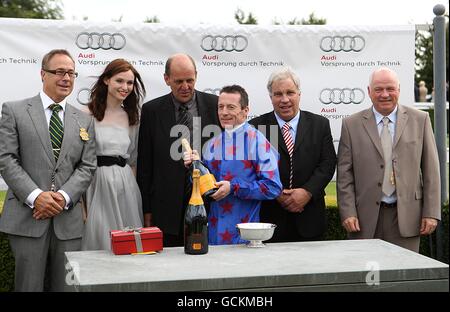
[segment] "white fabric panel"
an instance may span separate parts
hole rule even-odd
[[[70,51],[76,62],[76,70],[80,73],[68,102],[79,105],[87,101],[90,87],[109,61],[118,58],[124,58],[132,62],[143,78],[147,91],[146,101],[170,92],[163,79],[164,65],[168,56],[177,52],[189,53],[196,61],[198,73],[197,90],[215,92],[225,85],[240,84],[248,91],[250,99],[250,118],[273,109],[266,86],[270,73],[279,66],[291,66],[299,75],[301,82],[301,109],[324,115],[330,119],[334,140],[339,141],[342,118],[370,106],[371,102],[366,92],[370,73],[383,64],[397,71],[401,84],[400,104],[413,105],[415,26],[329,26],[325,25],[299,26],[262,26],[254,25],[218,26],[201,24],[194,27],[142,23],[132,24],[111,22],[105,23],[45,20],[0,18],[0,103],[32,96],[38,93],[41,87],[39,70],[42,56],[50,50],[56,48],[64,48]],[[96,33],[116,34],[111,42],[111,35],[104,35],[102,40]],[[352,96],[349,89],[356,89]],[[328,89],[334,89],[334,97]],[[340,90],[347,88],[342,96]],[[340,101],[347,102],[361,102],[344,104]],[[323,104],[332,101],[336,103]]]

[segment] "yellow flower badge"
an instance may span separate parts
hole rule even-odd
[[[80,136],[83,141],[88,141],[89,139],[89,135],[85,128],[80,127]]]

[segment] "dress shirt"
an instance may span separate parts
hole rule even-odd
[[[398,107],[396,106],[395,108],[389,115],[385,116],[379,113],[374,107],[372,108],[377,126],[378,134],[381,135],[381,132],[383,128],[383,120],[382,122],[383,117],[388,117],[390,121],[388,125],[389,131],[393,142],[395,135],[396,127],[397,113]],[[388,203],[393,203],[397,201],[397,197],[396,192],[395,190],[394,193],[390,196],[382,195],[381,201]]]
[[[281,129],[282,129],[285,123],[289,123],[290,127],[290,131],[293,141],[294,145],[295,144],[296,134],[297,128],[300,121],[300,110],[299,110],[295,117],[288,121],[283,120],[282,118],[278,116],[276,112],[275,111],[275,116],[277,121],[280,128]]]
[[[44,110],[47,123],[47,128],[49,127],[50,121],[51,116],[53,112],[49,107],[51,105],[55,103],[43,90],[40,93],[41,102],[42,102]],[[39,188],[34,189],[26,199],[25,202],[30,208],[34,208],[34,203],[37,197],[44,191]],[[59,117],[64,125],[64,115],[66,103],[66,99],[56,104],[61,105],[62,109],[58,113]],[[66,204],[67,205],[63,208],[67,210],[71,201],[70,198],[66,192],[62,190],[57,191],[62,194],[65,199]]]

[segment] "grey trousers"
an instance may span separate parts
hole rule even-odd
[[[44,287],[45,273],[49,274],[48,278],[50,291],[63,291],[65,283],[65,262],[64,251],[77,251],[81,249],[81,238],[70,240],[59,240],[56,236],[53,229],[53,221],[47,232],[42,236],[37,238],[12,235],[8,235],[10,244],[15,260],[15,291],[33,291],[37,292],[44,291]],[[48,261],[48,270],[46,271]]]
[[[398,222],[397,207],[385,208],[380,207],[380,210],[376,229],[374,237],[375,238],[381,239],[404,248],[411,250],[418,253],[420,244],[420,236],[408,237],[402,237],[399,231]]]

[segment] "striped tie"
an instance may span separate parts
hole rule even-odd
[[[181,137],[186,138],[189,142],[192,147],[192,135],[191,135],[193,127],[193,118],[192,114],[188,110],[187,104],[181,104],[179,109],[179,113],[178,117],[177,124],[181,125],[185,125],[189,130],[184,129],[182,132]],[[186,206],[191,196],[192,191],[191,172],[190,168],[185,168],[184,194],[184,198],[183,205]]]
[[[187,139],[191,145],[192,147],[192,138],[193,122],[193,118],[192,114],[188,111],[188,108],[186,104],[181,104],[179,110],[179,115],[178,117],[177,124],[181,125],[185,125],[188,129],[190,131],[183,131],[182,133],[182,137]]]
[[[49,129],[51,142],[54,155],[56,162],[59,156],[63,138],[64,131],[62,122],[58,114],[62,109],[61,105],[57,104],[53,104],[48,107],[52,110],[52,114],[50,120]]]
[[[290,157],[290,161],[289,182],[289,186],[290,190],[292,188],[293,180],[293,154],[294,144],[292,136],[290,131],[291,127],[289,123],[286,122],[283,126],[282,129],[282,134]]]

